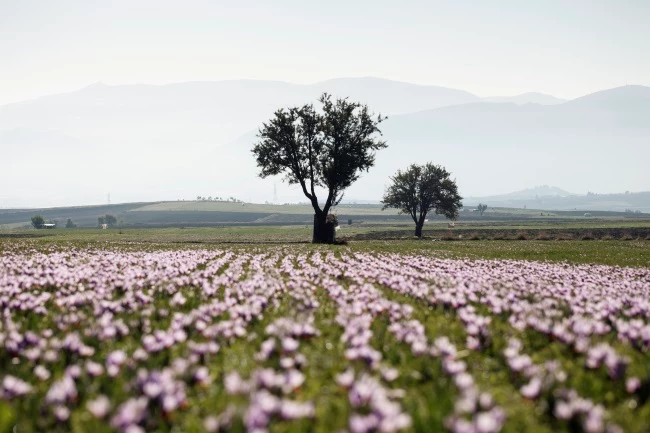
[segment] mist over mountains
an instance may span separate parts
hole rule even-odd
[[[628,215],[638,212],[646,213],[650,212],[650,191],[638,192],[627,191],[623,193],[609,194],[599,194],[591,192],[584,194],[574,194],[553,186],[544,185],[504,194],[481,197],[465,197],[463,201],[464,207],[471,209],[476,207],[480,203],[489,204],[493,208],[506,208],[566,211],[605,211],[624,212]]]
[[[512,102],[518,104],[527,104],[531,103],[545,105],[553,105],[563,103],[567,101],[566,99],[558,98],[551,95],[548,95],[536,92],[528,92],[526,93],[509,97],[491,97],[481,98],[486,102],[496,102],[500,103],[507,102]]]
[[[198,195],[231,196],[250,201],[273,201],[274,185],[280,202],[305,200],[300,192],[276,179],[259,180],[251,152],[257,128],[278,108],[315,102],[323,91],[367,103],[373,111],[390,116],[381,126],[389,148],[377,153],[376,166],[363,176],[346,194],[350,198],[378,200],[394,172],[412,163],[432,162],[446,166],[456,178],[464,196],[484,196],[510,192],[534,185],[551,184],[579,193],[638,191],[650,189],[650,177],[645,163],[650,157],[650,87],[628,86],[598,92],[566,102],[548,95],[529,93],[507,98],[480,98],[465,91],[372,78],[341,78],[305,86],[271,81],[188,82],[161,86],[141,85],[110,86],[97,84],[69,93],[48,96],[0,107],[0,145],[5,163],[0,174],[0,206],[42,206],[101,203],[109,192],[116,202],[192,198]]]

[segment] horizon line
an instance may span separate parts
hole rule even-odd
[[[89,88],[98,87],[134,87],[138,86],[157,87],[186,84],[201,83],[255,82],[263,82],[283,84],[305,87],[313,86],[331,81],[340,80],[356,80],[371,79],[422,87],[436,88],[464,92],[480,99],[499,98],[512,98],[528,94],[535,94],[552,97],[567,102],[603,91],[627,87],[650,87],[650,85],[640,84],[634,84],[627,82],[619,86],[605,88],[593,91],[577,97],[569,98],[548,93],[532,90],[512,95],[497,95],[481,96],[466,90],[454,87],[449,87],[433,84],[425,84],[371,75],[365,75],[363,76],[346,76],[334,77],[322,80],[306,83],[300,83],[283,80],[271,79],[239,78],[235,78],[208,80],[169,81],[158,83],[135,82],[115,84],[108,84],[101,80],[66,91],[52,92],[29,98],[1,104],[0,107],[31,102],[42,98],[70,94],[82,91]]]

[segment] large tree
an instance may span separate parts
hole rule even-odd
[[[321,110],[317,112],[311,104],[300,107],[293,107],[276,111],[274,115],[259,131],[259,141],[252,150],[260,170],[260,177],[284,174],[288,184],[299,184],[314,210],[313,243],[327,243],[333,241],[333,225],[327,217],[332,207],[339,203],[346,188],[359,178],[360,174],[374,165],[376,151],[386,147],[385,143],[376,137],[381,134],[378,125],[386,118],[370,114],[368,106],[342,99],[332,100],[331,95],[323,94],[320,99]],[[317,187],[323,188],[327,194],[324,201],[318,200]]]
[[[392,183],[385,193],[382,201],[383,209],[390,208],[397,208],[402,213],[410,215],[416,224],[415,236],[422,237],[422,229],[428,213],[433,210],[437,214],[441,214],[450,219],[458,218],[458,211],[462,208],[461,197],[458,193],[457,185],[445,168],[431,163],[421,165],[412,164],[403,173],[400,169],[391,179]]]

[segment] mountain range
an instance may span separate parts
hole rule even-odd
[[[488,197],[475,198],[477,199],[486,201],[505,200],[527,200],[539,198],[552,197],[564,198],[565,197],[578,196],[574,194],[555,186],[542,185],[504,194],[493,195]],[[466,196],[466,200],[470,200],[474,198]]]
[[[509,193],[485,197],[466,197],[463,202],[465,208],[475,208],[480,202],[494,208],[504,208],[531,209],[561,211],[604,211],[625,212],[626,215],[639,213],[646,214],[650,212],[650,191],[640,192],[630,192],[611,194],[598,194],[589,192],[585,194],[572,194],[556,187],[542,186]]]
[[[349,190],[348,197],[379,199],[391,175],[410,164],[431,161],[445,166],[454,174],[464,195],[480,196],[551,182],[579,192],[641,190],[650,189],[650,178],[645,161],[650,159],[650,87],[628,86],[605,90],[568,101],[534,92],[507,98],[481,98],[465,91],[372,78],[341,78],[305,86],[273,81],[247,81],[192,82],[164,85],[92,85],[71,93],[52,95],[0,107],[0,148],[6,162],[0,175],[0,206],[81,204],[102,202],[110,192],[115,200],[126,201],[192,198],[198,195],[234,196],[251,201],[272,201],[275,189],[279,201],[303,200],[300,192],[276,179],[259,180],[251,151],[257,129],[277,108],[315,102],[322,92],[366,103],[373,110],[389,116],[381,128],[389,147],[377,154],[376,165]]]
[[[518,104],[528,104],[530,103],[544,105],[554,105],[563,103],[567,101],[566,99],[558,98],[554,96],[536,92],[528,92],[526,93],[509,97],[490,97],[482,98],[483,101],[488,102],[495,102],[499,103],[508,102],[512,102]]]

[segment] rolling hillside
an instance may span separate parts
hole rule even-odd
[[[618,194],[596,194],[592,193],[580,195],[576,194],[570,194],[558,189],[547,188],[520,191],[501,195],[485,197],[468,197],[464,200],[465,206],[475,206],[479,203],[485,203],[495,207],[538,209],[568,211],[572,210],[591,211],[602,211],[602,210],[633,213],[639,212],[650,213],[650,192],[630,192]]]
[[[185,227],[251,225],[302,225],[311,226],[313,219],[313,210],[309,204],[287,204],[283,205],[206,201],[174,201],[172,202],[132,203],[97,206],[50,208],[40,209],[10,209],[0,210],[0,230],[5,231],[30,228],[30,218],[34,215],[42,215],[48,222],[57,222],[57,228],[63,228],[69,217],[79,228],[96,228],[98,224],[97,217],[109,214],[113,215],[117,218],[119,227]],[[468,200],[460,215],[460,222],[483,223],[506,221],[538,221],[584,219],[585,210],[589,210],[593,218],[637,220],[648,220],[648,213],[638,214],[613,211],[587,207],[593,202],[584,201],[585,207],[576,210],[572,207],[564,210],[548,212],[549,208],[529,206],[525,211],[522,207],[501,207],[500,202],[480,199],[489,204],[489,211],[482,216],[474,211],[475,203]],[[389,223],[409,226],[413,223],[408,215],[400,215],[393,209],[382,211],[380,204],[359,204],[351,203],[339,205],[334,211],[338,216],[340,224],[346,225],[350,219],[353,224],[375,225]],[[446,227],[447,220],[442,216],[431,214],[427,217],[431,223],[438,223]],[[644,200],[646,208],[650,209],[650,192],[638,195]],[[531,203],[543,205],[550,202],[538,201]],[[540,209],[545,215],[540,219]]]

